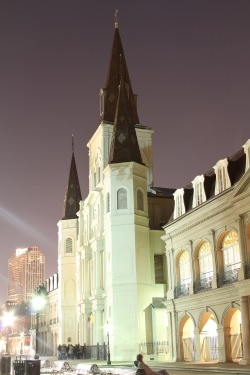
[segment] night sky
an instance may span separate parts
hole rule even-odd
[[[138,94],[138,112],[141,124],[153,127],[154,186],[181,188],[188,184],[197,176],[210,170],[219,160],[232,155],[239,150],[250,136],[250,0],[140,0],[88,0],[32,0],[28,1],[0,0],[0,238],[0,305],[7,299],[7,261],[17,247],[38,246],[46,256],[46,278],[57,271],[57,223],[61,217],[71,158],[71,134],[74,134],[76,160],[83,199],[88,193],[88,151],[86,144],[99,125],[99,91],[105,84],[114,31],[114,12],[118,9],[119,27],[134,93]]]

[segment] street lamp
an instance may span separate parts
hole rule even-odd
[[[14,315],[12,311],[8,311],[10,312],[5,312],[2,319],[3,319],[3,324],[6,328],[6,352],[8,355],[9,351],[9,344],[8,339],[9,329],[12,325],[14,321]]]
[[[111,364],[110,355],[110,344],[109,342],[110,328],[108,321],[106,325],[107,339],[107,364],[109,365]]]
[[[35,351],[35,359],[39,359],[39,320],[40,310],[44,307],[45,303],[45,299],[43,295],[39,294],[38,294],[33,298],[32,303],[33,307],[36,313],[36,332]]]

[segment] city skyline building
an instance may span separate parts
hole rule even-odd
[[[11,256],[8,260],[8,301],[14,303],[19,304],[23,302],[31,301],[35,288],[42,283],[45,277],[45,255],[41,252],[37,246],[30,246],[32,247],[21,248],[17,248],[15,254]]]

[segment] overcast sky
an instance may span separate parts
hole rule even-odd
[[[83,198],[88,194],[88,151],[86,144],[99,125],[99,91],[105,84],[114,31],[114,12],[118,9],[119,27],[134,93],[138,94],[138,112],[141,123],[153,128],[154,186],[181,188],[188,184],[197,176],[210,170],[216,162],[237,152],[250,136],[250,0],[244,0],[104,0],[38,0],[0,0],[0,238],[0,305],[7,299],[7,271],[8,259],[17,247],[38,246],[46,257],[46,278],[57,271],[57,223],[61,217],[71,158],[71,133],[75,140],[75,155]]]

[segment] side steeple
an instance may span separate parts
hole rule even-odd
[[[82,199],[80,187],[77,170],[75,161],[74,152],[74,145],[73,134],[72,136],[72,155],[69,175],[67,188],[64,200],[64,204],[62,216],[62,220],[75,219],[77,218],[77,213],[79,210],[79,204]]]
[[[100,91],[101,99],[101,121],[113,124],[115,116],[116,110],[119,91],[119,87],[121,74],[120,68],[123,67],[123,75],[124,83],[129,87],[132,94],[129,98],[131,105],[131,110],[132,120],[134,124],[139,124],[139,119],[137,111],[136,102],[136,97],[133,93],[128,71],[124,52],[121,40],[118,25],[117,16],[117,12],[116,10],[115,19],[115,29],[113,42],[108,71],[105,87]]]
[[[131,102],[131,96],[133,100],[133,95],[131,87],[124,81],[123,74],[120,81],[118,100],[117,105],[112,138],[110,149],[109,159],[109,163],[135,162],[143,165],[140,150],[136,133]]]

